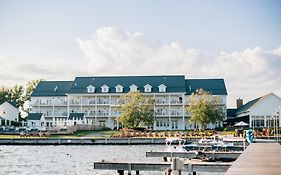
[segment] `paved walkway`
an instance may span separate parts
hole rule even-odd
[[[225,174],[226,175],[281,175],[281,147],[279,144],[275,143],[251,143],[247,148],[238,158],[228,170]]]

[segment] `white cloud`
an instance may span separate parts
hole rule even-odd
[[[228,103],[231,107],[235,105],[235,99],[241,97],[247,101],[270,92],[274,92],[281,97],[281,46],[273,50],[265,50],[258,47],[230,52],[222,51],[217,51],[213,52],[198,50],[194,48],[186,48],[177,42],[167,43],[161,43],[150,40],[140,33],[132,33],[112,27],[99,28],[90,38],[86,39],[77,38],[76,41],[85,57],[80,59],[54,58],[29,59],[17,58],[9,58],[0,54],[0,84],[5,85],[23,84],[29,80],[41,78],[49,80],[72,80],[75,76],[88,75],[151,75],[174,74],[184,74],[188,78],[224,78],[228,91]]]
[[[270,92],[274,92],[280,96],[281,92],[281,46],[277,49],[270,51],[258,47],[254,48],[248,48],[244,50],[231,52],[222,51],[210,52],[199,50],[192,48],[184,48],[180,43],[176,42],[165,44],[154,42],[146,38],[143,34],[126,32],[120,30],[113,27],[99,28],[92,37],[86,40],[80,39],[76,39],[88,62],[87,71],[97,75],[141,75],[184,74],[188,77],[197,78],[223,78],[225,79],[229,95],[229,105],[234,106],[236,98],[241,97],[247,101]]]

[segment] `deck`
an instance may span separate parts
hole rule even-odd
[[[281,147],[279,144],[275,143],[252,143],[254,144],[250,144],[247,148],[238,158],[227,171],[224,175],[247,175],[251,174],[260,175],[280,175],[281,173]]]
[[[117,170],[117,172],[129,170],[127,171],[137,171],[135,172],[144,171],[163,171],[171,167],[171,162],[158,162],[160,163],[152,162],[117,162],[104,161],[100,162],[94,162],[94,169],[109,170]],[[207,162],[203,162],[197,161],[199,162],[189,161],[185,161],[184,164],[184,170],[182,171],[193,172],[226,172],[226,171],[231,165],[231,163],[225,163]],[[123,173],[118,173],[121,174]]]
[[[241,151],[237,152],[207,152],[209,151],[203,152],[198,152],[199,154],[194,153],[196,152],[167,152],[163,151],[161,152],[146,152],[146,157],[171,157],[188,158],[195,158],[204,156],[212,158],[213,160],[218,159],[237,159],[240,155],[242,153]]]

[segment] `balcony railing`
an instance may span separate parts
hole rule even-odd
[[[169,99],[157,99],[155,100],[156,104],[169,104]]]

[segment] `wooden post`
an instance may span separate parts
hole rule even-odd
[[[124,170],[117,170],[117,173],[120,175],[124,175]]]
[[[188,175],[191,175],[192,171],[192,167],[190,161],[188,164]]]
[[[131,163],[129,163],[128,166],[128,175],[131,175]]]
[[[139,170],[136,170],[136,175],[139,175]]]

